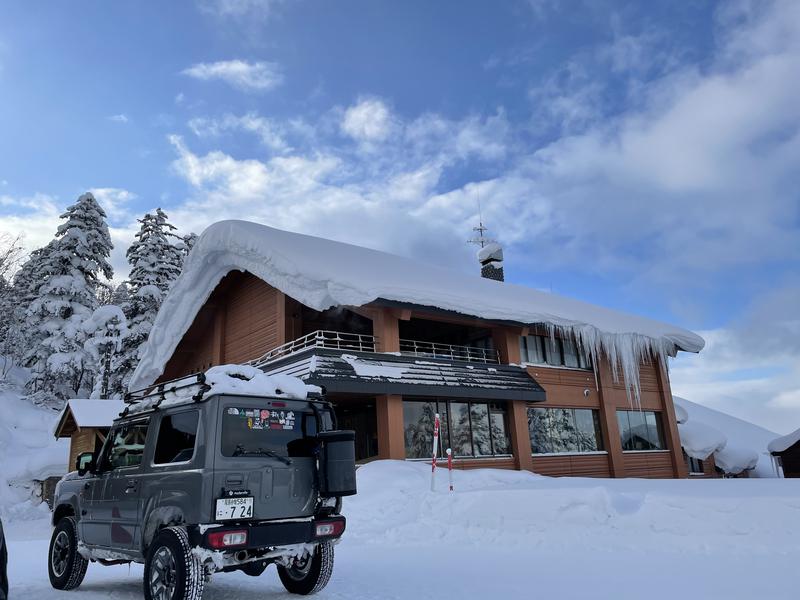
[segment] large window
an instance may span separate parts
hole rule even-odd
[[[162,417],[155,449],[154,464],[163,464],[190,461],[193,456],[197,434],[199,411],[192,410]]]
[[[641,451],[666,449],[661,421],[660,414],[652,411],[638,411],[618,410],[617,414],[622,446],[624,451]]]
[[[556,408],[528,408],[528,422],[533,454],[574,453],[582,453],[600,451],[604,450],[600,425],[598,411],[590,409]]]
[[[523,363],[570,367],[570,368],[591,369],[591,364],[588,357],[583,348],[579,347],[574,339],[551,338],[550,336],[534,335],[520,336],[520,355]]]
[[[403,403],[406,458],[430,458],[433,450],[433,438],[434,418],[437,411],[440,416],[440,435],[439,456],[444,457],[446,448],[451,447],[454,457],[480,457],[504,455],[510,454],[510,443],[508,438],[507,411],[503,404],[474,401],[427,401],[405,400]]]

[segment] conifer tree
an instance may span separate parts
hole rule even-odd
[[[83,345],[86,337],[82,324],[98,305],[97,291],[101,276],[112,278],[113,270],[108,261],[112,244],[105,219],[106,215],[91,193],[85,193],[60,216],[66,221],[57,228],[56,237],[39,266],[45,278],[27,310],[27,316],[32,335],[41,340],[28,349],[23,361],[31,368],[32,376],[27,386],[30,398],[36,403],[59,407],[69,395],[77,395],[88,386],[90,359]]]

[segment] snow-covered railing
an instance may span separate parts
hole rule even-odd
[[[412,340],[400,339],[400,353],[432,358],[440,358],[470,362],[490,363],[499,364],[500,360],[498,351],[494,349]]]
[[[376,352],[376,337],[371,335],[321,330],[317,330],[273,349],[262,356],[246,363],[255,367],[259,368],[279,358],[290,355],[308,348],[322,348],[366,352]]]

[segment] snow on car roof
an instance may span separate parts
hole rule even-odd
[[[660,356],[673,355],[679,350],[698,352],[704,347],[704,340],[693,332],[639,316],[624,313],[512,283],[502,283],[433,266],[429,264],[370,249],[316,237],[279,230],[252,222],[231,220],[213,223],[200,236],[185,263],[183,272],[171,289],[159,312],[131,382],[131,390],[151,384],[158,377],[200,309],[222,278],[231,271],[248,271],[308,307],[321,311],[336,306],[362,306],[379,299],[442,309],[484,319],[516,322],[527,325],[542,324],[552,332],[573,333],[594,357],[605,352],[615,367],[619,361],[626,379],[638,388],[638,364],[650,351]]]

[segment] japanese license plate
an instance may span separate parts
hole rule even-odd
[[[219,521],[222,520],[248,519],[253,517],[253,505],[254,501],[253,497],[235,497],[231,498],[222,498],[216,500],[216,514],[215,519]]]

